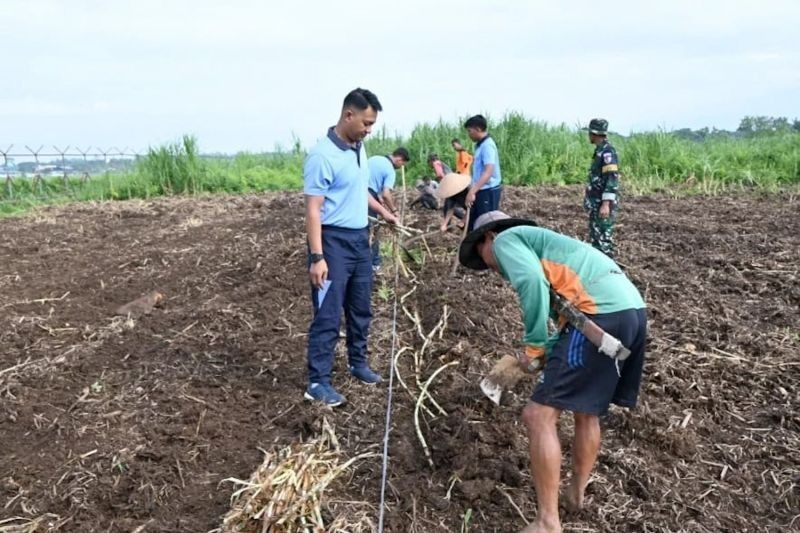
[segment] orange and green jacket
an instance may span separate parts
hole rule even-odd
[[[470,175],[470,167],[472,163],[474,158],[471,154],[465,150],[457,151],[456,160],[456,172],[460,174]]]
[[[547,322],[551,313],[550,287],[587,315],[610,313],[624,310],[645,308],[645,304],[637,289],[614,261],[588,244],[544,228],[529,226],[517,226],[501,232],[494,241],[493,252],[501,274],[513,287],[518,295],[522,311],[525,333],[523,338],[528,354],[534,357],[548,354],[558,335],[549,336]]]

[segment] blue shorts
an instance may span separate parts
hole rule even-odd
[[[606,414],[611,403],[630,408],[635,407],[638,398],[644,362],[647,330],[646,309],[631,309],[618,312],[591,316],[592,320],[606,332],[620,340],[631,352],[631,356],[617,364],[613,359],[602,353],[579,332],[570,326],[564,329],[547,359],[531,398],[534,402],[563,410],[600,416]]]

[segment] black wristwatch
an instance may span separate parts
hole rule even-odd
[[[321,253],[310,253],[310,260],[312,264],[316,263],[323,260],[325,256]]]

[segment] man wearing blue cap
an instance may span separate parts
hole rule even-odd
[[[314,314],[308,333],[308,360],[309,382],[304,398],[333,406],[341,405],[347,400],[332,387],[331,377],[342,309],[345,314],[349,372],[361,382],[372,385],[379,383],[382,378],[369,367],[367,356],[367,339],[371,316],[370,300],[372,285],[372,273],[368,226],[368,208],[372,209],[391,223],[398,223],[397,217],[368,193],[370,174],[367,157],[362,141],[370,132],[382,107],[376,96],[368,90],[359,88],[350,92],[345,98],[338,123],[329,129],[326,136],[309,152],[304,164],[304,191],[306,198],[306,224],[309,252],[308,260]]]

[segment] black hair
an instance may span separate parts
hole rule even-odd
[[[435,153],[430,153],[428,157],[428,161],[429,163],[435,161],[439,159],[439,156]]]
[[[456,143],[461,144],[461,143],[460,139],[456,138],[454,138],[451,140],[451,144]]]
[[[371,107],[376,111],[382,111],[382,107],[376,95],[367,89],[357,88],[347,94],[343,103],[343,108],[355,108],[359,110],[365,110],[369,107]]]
[[[476,128],[481,131],[486,131],[488,126],[487,121],[485,117],[479,114],[480,115],[475,115],[466,120],[464,124],[464,128]]]
[[[392,152],[392,155],[403,159],[407,162],[410,162],[410,157],[409,153],[407,149],[403,147],[398,147],[397,149]]]

